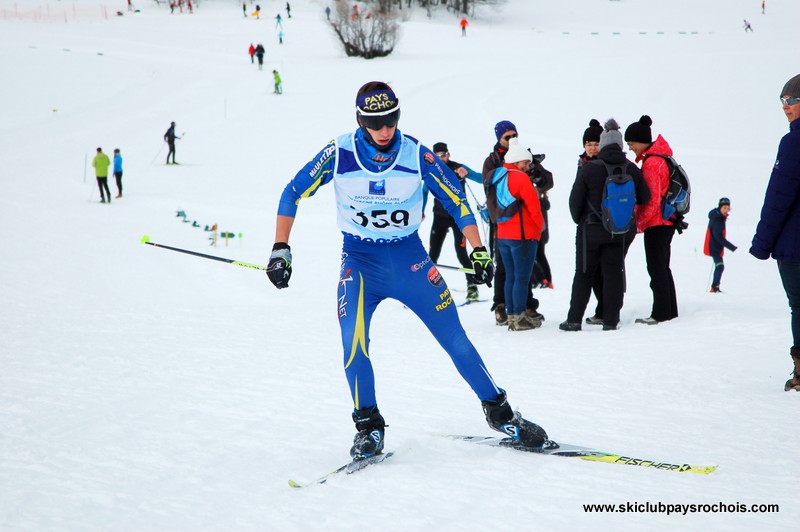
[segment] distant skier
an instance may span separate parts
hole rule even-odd
[[[460,26],[462,31],[462,36],[466,36],[466,29],[468,25],[468,22],[466,18],[462,18],[460,22]]]
[[[247,15],[247,6],[246,2],[243,1],[242,3],[243,11],[243,15],[246,19]]]
[[[168,143],[169,151],[167,157],[166,164],[170,164],[169,159],[172,154],[172,164],[177,164],[175,160],[175,140],[182,138],[175,135],[175,122],[173,121],[168,129],[164,135],[164,140]]]
[[[286,3],[287,18],[291,18],[291,7],[289,2]]]
[[[761,3],[762,10],[762,14],[765,14],[765,0],[762,0],[762,5]]]
[[[93,160],[92,166],[94,167],[97,181],[101,196],[101,203],[111,202],[110,190],[107,183],[108,169],[111,163],[107,155],[102,152],[102,147],[97,147],[97,154]]]
[[[326,6],[325,11],[326,16],[328,21],[330,21],[331,8],[328,6]]]
[[[259,43],[256,47],[255,53],[258,60],[258,66],[259,70],[263,70],[263,61],[265,53],[265,50],[262,44]]]
[[[254,60],[256,49],[252,42],[249,47],[248,52],[251,58],[251,63],[254,64],[255,60],[255,58]]]
[[[277,94],[282,94],[282,80],[280,75],[277,70],[273,69],[274,85],[274,93]]]
[[[744,20],[744,26],[743,26],[746,33],[748,31],[753,32],[753,30],[750,23],[745,19]]]
[[[276,22],[276,29],[280,28],[281,30],[282,28],[282,19],[280,14],[277,14],[275,18]]]
[[[117,199],[122,198],[122,179],[123,171],[122,166],[123,160],[120,153],[120,151],[118,148],[114,150],[113,167],[114,174],[118,191]]]
[[[284,34],[282,31],[279,31],[278,36],[279,40],[279,44],[283,44],[283,40]]]

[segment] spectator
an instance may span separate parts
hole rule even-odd
[[[600,136],[603,132],[603,128],[597,119],[591,119],[588,127],[584,132],[583,139],[584,152],[579,156],[578,163],[578,169],[576,173],[576,178],[584,164],[593,160],[597,160],[600,149],[599,144]],[[602,265],[599,264],[594,276],[592,283],[592,290],[597,301],[597,305],[593,316],[586,318],[586,324],[603,325],[602,269]]]
[[[496,224],[490,222],[489,247],[496,264],[496,280],[494,290],[494,297],[492,309],[495,314],[496,325],[501,326],[508,325],[506,309],[505,292],[504,288],[506,274],[502,256],[496,246]],[[505,120],[497,123],[494,129],[497,141],[492,151],[483,163],[482,176],[484,184],[489,183],[495,169],[503,166],[503,159],[509,147],[509,140],[518,136],[516,127],[512,122]],[[533,295],[531,286],[528,293],[527,305],[525,312],[529,318],[535,318],[544,322],[544,316],[538,312],[539,302]],[[537,161],[533,161],[533,167],[549,174]]]
[[[256,50],[256,49],[252,42],[249,47],[248,52],[251,58],[251,63],[254,64],[254,58]]]
[[[730,200],[724,197],[719,200],[718,207],[709,212],[709,221],[704,244],[704,254],[712,258],[714,267],[713,279],[710,292],[715,293],[721,292],[720,287],[721,277],[724,270],[724,264],[723,260],[724,248],[728,248],[733,252],[738,248],[726,239],[726,221],[730,211]]]
[[[526,311],[529,288],[539,240],[544,224],[538,195],[528,174],[528,170],[533,159],[531,152],[519,145],[518,138],[510,138],[509,147],[505,154],[503,167],[508,170],[507,180],[509,193],[519,202],[519,210],[507,220],[497,220],[497,245],[503,260],[506,272],[504,287],[508,327],[509,331],[530,330],[541,326],[541,320],[528,315]]]
[[[102,148],[98,146],[96,156],[94,157],[92,165],[95,169],[96,177],[101,196],[101,203],[111,202],[110,192],[107,181],[108,173],[108,169],[111,163],[106,154],[102,152]]]
[[[641,168],[643,176],[650,190],[650,199],[645,205],[636,205],[636,220],[638,231],[644,233],[644,244],[647,270],[651,280],[650,285],[653,295],[653,304],[650,316],[646,318],[637,318],[635,322],[653,325],[678,317],[678,309],[675,285],[670,267],[671,253],[671,243],[675,233],[675,220],[663,220],[661,200],[666,194],[669,186],[670,169],[665,159],[654,154],[672,156],[673,152],[666,140],[659,134],[654,142],[651,131],[652,119],[644,114],[640,120],[631,124],[625,131],[625,140],[630,148],[636,155],[636,162],[642,162]]]
[[[792,377],[785,383],[785,390],[800,391],[800,74],[786,82],[781,93],[782,109],[789,122],[789,132],[780,141],[777,156],[767,188],[760,218],[750,250],[751,254],[761,260],[766,260],[771,256],[776,259],[778,268],[791,310],[791,326],[793,345],[790,349],[790,355],[794,363]]]
[[[274,93],[277,94],[282,94],[282,80],[280,75],[277,70],[273,69],[274,85]]]
[[[460,22],[460,26],[462,31],[462,37],[465,36],[466,36],[466,29],[468,25],[468,22],[466,18],[462,18]]]
[[[471,269],[471,264],[466,249],[466,240],[456,222],[441,202],[434,195],[433,210],[433,219],[430,233],[429,248],[429,255],[434,264],[438,263],[444,241],[448,233],[452,230],[456,256],[462,267]],[[450,159],[450,154],[446,143],[438,142],[433,145],[433,151],[457,176],[462,189],[465,191],[466,179],[482,184],[482,176],[468,167]],[[477,301],[479,297],[478,289],[473,275],[466,273],[467,291],[466,301]],[[423,186],[423,214],[428,193],[427,186]]]
[[[630,175],[634,184],[637,204],[645,204],[650,198],[650,192],[638,167],[627,159],[623,150],[622,136],[617,122],[610,118],[605,125],[605,130],[600,136],[598,160],[588,161],[580,167],[569,198],[570,213],[577,226],[575,242],[576,250],[575,272],[567,320],[558,326],[563,331],[580,331],[584,312],[590,298],[593,284],[597,271],[601,269],[603,313],[603,330],[617,330],[625,290],[625,270],[624,261],[627,248],[636,235],[635,223],[631,225],[628,233],[612,234],[606,230],[600,217],[606,181],[611,172]]]

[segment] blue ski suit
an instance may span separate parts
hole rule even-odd
[[[376,405],[375,383],[369,348],[369,331],[371,319],[378,304],[386,298],[396,299],[413,311],[425,324],[450,357],[461,375],[481,400],[495,400],[501,392],[492,379],[481,358],[462,327],[450,292],[442,276],[430,259],[417,233],[422,218],[423,182],[462,228],[476,223],[457,176],[437,157],[415,139],[397,130],[389,148],[380,152],[366,141],[363,130],[359,129],[354,133],[344,134],[329,143],[299,171],[284,189],[278,208],[278,215],[295,217],[300,200],[315,194],[322,185],[334,182],[337,207],[337,223],[344,236],[340,277],[338,285],[338,313],[343,349],[345,371],[356,411]]]

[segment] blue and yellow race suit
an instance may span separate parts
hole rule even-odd
[[[344,354],[344,367],[356,411],[376,405],[374,378],[369,349],[369,327],[375,309],[383,299],[392,298],[402,302],[418,316],[449,355],[459,372],[481,400],[495,400],[500,392],[460,323],[451,294],[442,276],[430,259],[417,233],[422,218],[423,182],[462,228],[476,222],[456,175],[437,157],[415,139],[396,131],[389,149],[380,151],[365,141],[363,129],[353,133],[343,135],[332,141],[301,169],[286,187],[281,197],[278,215],[295,217],[300,200],[315,194],[321,186],[334,181],[337,206],[337,223],[344,236],[340,277],[338,287],[338,311]]]

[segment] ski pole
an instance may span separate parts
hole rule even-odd
[[[163,150],[164,144],[163,142],[160,148],[153,159],[152,160],[150,164],[152,165],[155,164],[156,160],[159,156]]]
[[[439,264],[433,264],[438,268],[453,270],[469,274],[473,274],[475,273],[473,269],[461,267]]]
[[[191,255],[199,257],[245,267],[262,270],[266,270],[266,266],[259,265],[235,260],[211,255],[201,253],[179,248],[156,243],[150,241],[150,237],[148,235],[144,235],[140,241],[142,243]]]

